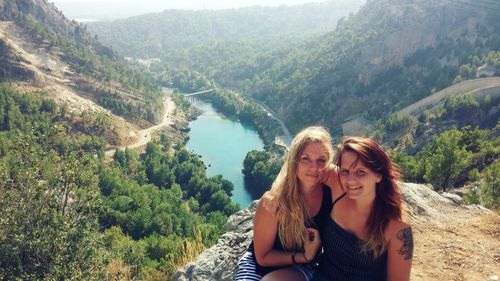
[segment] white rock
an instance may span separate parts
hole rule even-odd
[[[493,275],[491,276],[486,280],[489,281],[498,281],[499,279],[499,277],[497,275]]]

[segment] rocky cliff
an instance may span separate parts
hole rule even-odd
[[[414,259],[411,280],[497,280],[500,273],[500,242],[498,238],[500,233],[500,217],[490,211],[478,206],[464,206],[459,196],[451,194],[438,194],[425,185],[403,183],[402,187],[406,209],[413,228],[415,243]],[[219,240],[217,244],[200,255],[196,261],[190,263],[178,270],[172,280],[184,281],[188,280],[192,281],[211,280],[228,281],[233,279],[239,257],[243,254],[252,238],[252,222],[257,203],[255,200],[248,208],[235,214],[228,219],[227,231]]]
[[[98,42],[91,34],[86,31],[86,27],[72,20],[67,19],[55,6],[53,3],[50,3],[46,0],[0,0],[0,21],[15,21],[21,13],[27,15],[29,15],[38,22],[39,22],[55,33],[72,39],[79,45],[89,46],[90,51],[94,51],[102,55],[105,55],[112,59],[118,59],[117,55],[110,49]]]
[[[136,141],[137,132],[143,127],[151,125],[145,118],[137,118],[118,116],[116,111],[100,99],[108,95],[110,100],[143,110],[148,108],[140,91],[119,81],[120,76],[112,74],[127,69],[125,60],[100,43],[77,22],[69,20],[51,3],[45,0],[0,0],[0,82],[9,82],[12,87],[23,92],[37,95],[54,100],[59,104],[64,104],[69,111],[76,114],[98,113],[107,118],[113,129],[105,132],[103,136],[110,145],[125,145]]]
[[[405,66],[405,60],[420,50],[435,48],[444,41],[467,40],[473,41],[478,36],[476,28],[485,22],[488,12],[477,6],[466,7],[454,5],[451,7],[445,2],[421,0],[407,1],[389,1],[379,1],[378,8],[384,11],[385,22],[378,22],[377,14],[366,13],[376,17],[369,20],[376,23],[376,28],[369,31],[376,34],[377,30],[385,30],[384,33],[375,35],[365,44],[361,46],[361,51],[354,61],[359,67],[360,71],[359,78],[363,83],[368,84],[380,74],[395,66]],[[455,65],[457,61],[453,60],[442,60],[438,62],[443,66]],[[464,1],[469,3],[472,1]]]
[[[470,0],[448,1],[405,0],[370,0],[356,14],[340,21],[335,30],[310,43],[311,49],[305,50],[306,55],[281,60],[270,69],[258,74],[253,84],[245,89],[245,93],[262,101],[276,112],[293,134],[309,124],[322,124],[327,127],[336,135],[343,135],[339,125],[360,115],[373,122],[386,118],[397,110],[450,85],[457,76],[461,65],[472,63],[472,57],[477,54],[478,59],[499,48],[489,42],[498,42],[500,6],[498,1],[476,1]],[[313,114],[309,114],[312,108],[316,109]]]

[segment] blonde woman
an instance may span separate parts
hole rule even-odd
[[[272,186],[268,196],[264,196],[257,207],[254,223],[254,236],[253,241],[245,255],[241,258],[235,280],[262,280],[267,281],[274,280],[307,281],[312,280],[313,270],[312,262],[321,244],[318,230],[329,216],[332,204],[332,198],[330,188],[322,184],[321,180],[325,168],[332,163],[333,151],[331,138],[328,132],[322,127],[308,127],[302,131],[294,138],[286,161]],[[265,206],[268,200],[277,205],[276,212],[271,208]]]

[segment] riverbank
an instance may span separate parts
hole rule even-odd
[[[251,186],[246,186],[244,176],[242,173],[243,165],[243,161],[250,150],[262,150],[264,147],[264,143],[255,130],[233,118],[226,118],[220,115],[211,104],[195,99],[192,105],[200,109],[201,114],[194,120],[189,123],[190,130],[187,133],[187,137],[186,148],[198,155],[207,168],[206,173],[208,177],[222,175],[224,179],[231,181],[234,186],[231,197],[232,201],[239,204],[243,208],[247,207],[254,199],[251,194]]]
[[[228,118],[233,118],[237,119],[243,124],[253,127],[257,132],[264,143],[264,148],[269,151],[273,150],[273,145],[287,145],[291,140],[290,134],[282,122],[268,110],[264,109],[262,105],[257,103],[251,99],[248,99],[237,93],[222,89],[217,89],[209,94],[200,95],[196,96],[201,100],[211,103],[217,112]]]

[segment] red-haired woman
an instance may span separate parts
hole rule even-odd
[[[393,280],[401,281],[409,280],[412,261],[413,247],[412,231],[410,225],[403,221],[402,197],[397,183],[398,175],[398,170],[381,147],[373,140],[361,137],[344,137],[337,148],[336,166],[328,178],[327,185],[332,187],[333,198],[335,198],[329,220],[325,222],[320,231],[324,251],[314,280],[340,280],[344,281]]]

